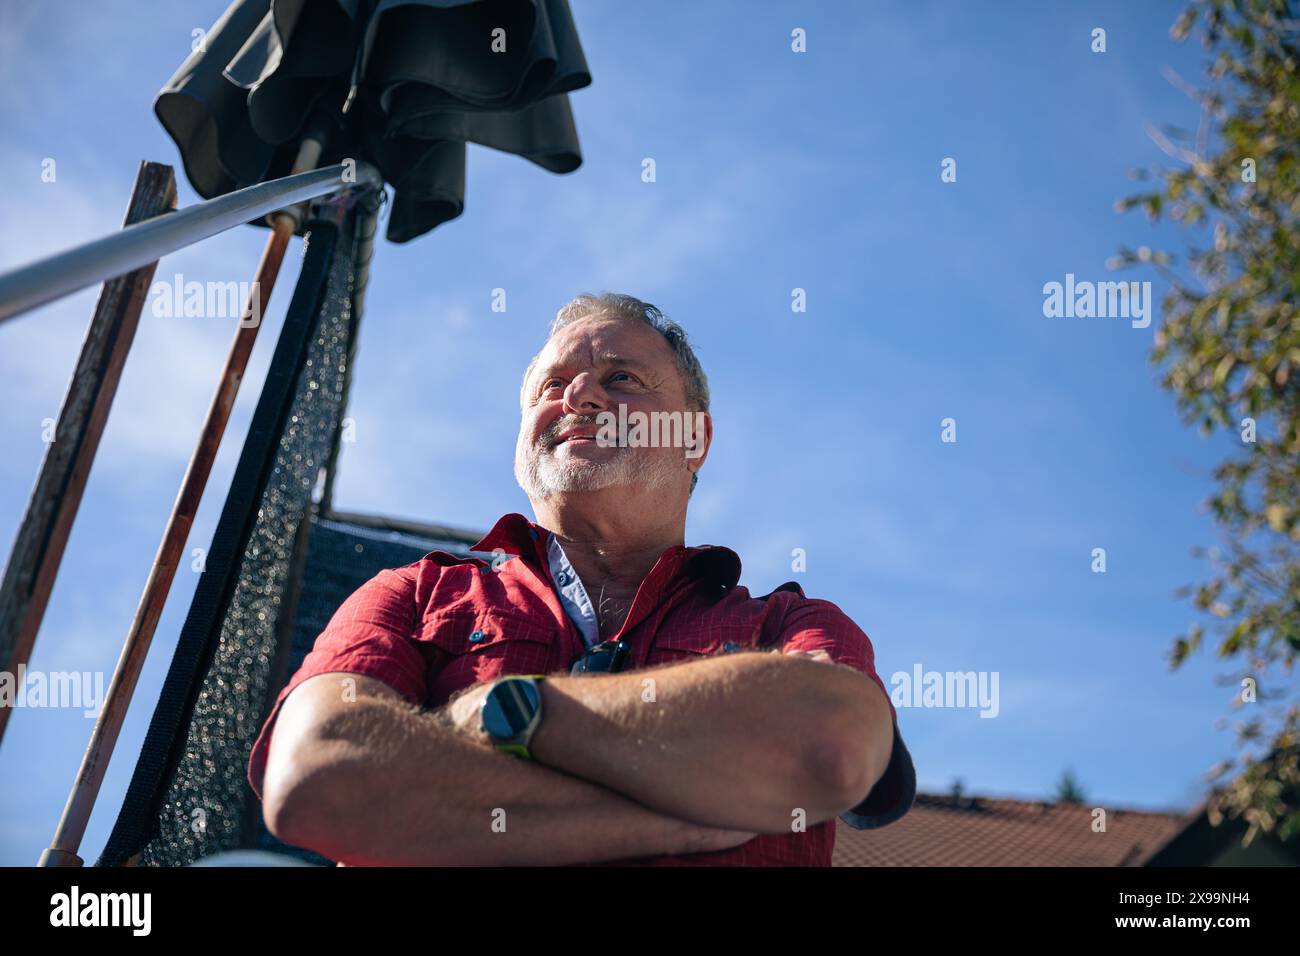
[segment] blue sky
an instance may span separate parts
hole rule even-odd
[[[1143,123],[1195,126],[1197,108],[1160,75],[1166,64],[1196,79],[1202,51],[1167,37],[1181,4],[667,2],[653,19],[631,4],[573,0],[594,83],[571,97],[586,161],[574,175],[553,176],[519,158],[471,145],[465,215],[416,242],[377,247],[351,398],[357,441],[345,447],[336,493],[337,507],[484,529],[509,510],[532,514],[511,473],[519,379],[556,309],[580,291],[621,290],[655,303],[687,328],[710,379],[716,437],[688,516],[687,543],[727,544],[743,556],[743,583],[758,595],[791,578],[847,611],[874,640],[879,671],[998,671],[1000,715],[982,720],[974,709],[900,709],[922,788],[1041,797],[1070,766],[1096,806],[1187,808],[1202,794],[1201,773],[1232,750],[1222,666],[1206,654],[1171,674],[1167,648],[1195,617],[1173,590],[1206,574],[1188,549],[1215,539],[1203,507],[1211,464],[1228,449],[1184,427],[1146,360],[1153,332],[1116,319],[1045,318],[1042,285],[1070,274],[1101,281],[1118,246],[1182,241],[1112,207],[1136,187],[1126,170],[1163,161]],[[140,159],[177,163],[177,152],[152,115],[153,98],[223,2],[0,5],[0,269],[117,228]],[[112,672],[234,329],[231,320],[156,318],[146,309],[30,667]],[[0,544],[12,543],[43,453],[41,420],[56,417],[96,294],[89,290],[0,327]],[[33,864],[50,838],[93,724],[77,710],[18,710],[0,747],[0,864]],[[82,850],[93,861],[117,813],[197,578],[183,568],[173,588]],[[294,241],[187,548],[207,547],[300,263]],[[251,279],[265,234],[245,227],[164,259],[157,275],[226,282]],[[790,52],[791,28],[806,28],[808,53]],[[940,442],[940,421],[955,418],[958,442]],[[1107,52],[1090,52],[1090,31],[1106,28]],[[1089,570],[1094,547],[1107,549],[1107,573]],[[807,573],[791,573],[791,549],[807,551]],[[957,182],[940,182],[943,158],[957,159]],[[656,159],[657,183],[641,182],[642,158]],[[790,311],[793,288],[807,289],[807,312]],[[57,160],[57,182],[41,182],[43,158]],[[496,287],[507,289],[508,312],[490,311]],[[182,180],[181,204],[198,198]]]

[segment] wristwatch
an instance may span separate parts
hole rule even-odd
[[[540,684],[546,678],[542,675],[511,675],[499,678],[492,683],[481,705],[481,728],[498,750],[527,759],[533,759],[528,746],[541,721],[542,707]]]

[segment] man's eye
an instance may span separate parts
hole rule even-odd
[[[610,377],[610,381],[612,382],[618,379],[619,376],[624,376],[627,380],[632,381],[636,380],[629,373],[625,372],[617,372]]]
[[[562,387],[562,382],[558,379],[553,378],[544,383],[542,389],[543,392],[548,391],[556,387]]]

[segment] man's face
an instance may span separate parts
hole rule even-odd
[[[516,450],[515,469],[516,479],[532,500],[543,500],[557,494],[594,491],[616,486],[679,487],[684,497],[691,481],[685,449],[678,447],[608,447],[597,442],[599,412],[619,413],[619,405],[625,405],[627,413],[686,412],[685,388],[670,347],[656,330],[640,322],[606,316],[591,316],[560,329],[541,352],[523,393],[521,427]]]

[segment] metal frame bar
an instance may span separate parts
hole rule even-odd
[[[256,185],[132,225],[114,233],[0,275],[0,323],[79,290],[123,275],[201,240],[292,205],[347,189],[384,186],[382,175],[372,164],[358,160],[354,166],[341,164],[292,175]]]
[[[263,316],[296,222],[288,215],[276,216],[246,305],[203,424],[202,430],[171,512],[96,723],[50,847],[43,852],[38,866],[80,866],[83,862],[77,854],[158,623],[177,570],[254,345],[261,324],[246,321],[254,312]]]
[[[152,263],[104,284],[58,415],[55,438],[48,447],[0,584],[0,672],[19,674],[30,658],[113,401],[157,264]],[[126,225],[163,215],[176,204],[176,183],[171,166],[142,161],[125,217]],[[0,707],[0,740],[14,708]]]

